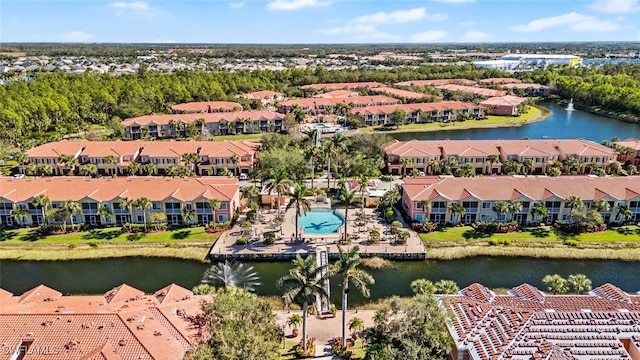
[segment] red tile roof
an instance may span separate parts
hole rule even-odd
[[[640,151],[640,140],[638,139],[632,138],[628,138],[622,141],[615,142],[615,144],[620,146],[627,147],[634,149],[636,151]]]
[[[174,283],[173,283],[155,292],[154,295],[158,301],[158,302],[163,303],[170,302],[174,302],[182,300],[187,300],[193,296],[193,292]]]
[[[352,90],[358,88],[373,88],[378,87],[383,85],[377,82],[357,82],[355,83],[337,83],[315,84],[301,86],[301,89],[305,90],[306,89],[315,89],[321,91],[328,91],[348,89]]]
[[[345,104],[349,104],[370,106],[374,106],[377,104],[396,104],[399,102],[397,99],[385,96],[377,95],[372,96],[360,96],[345,98],[305,98],[285,101],[281,102],[281,106],[288,107],[293,107],[297,106],[302,107],[331,106],[335,106],[340,103]]]
[[[140,290],[134,288],[126,284],[123,284],[105,293],[104,296],[107,303],[113,303],[138,300],[144,296],[144,292]]]
[[[443,85],[439,85],[435,87],[439,89],[450,92],[458,91],[458,92],[474,94],[474,95],[490,97],[496,97],[503,96],[507,94],[505,91],[474,87],[454,84],[447,84]]]
[[[359,94],[358,93],[351,90],[335,90],[333,91],[326,92],[324,93],[320,93],[312,96],[312,98],[345,98],[359,96]]]
[[[480,86],[481,85],[486,85],[505,84],[516,84],[521,83],[521,80],[514,78],[486,78],[488,79],[483,79],[479,81]]]
[[[136,125],[141,126],[147,126],[152,124],[159,125],[167,125],[172,121],[179,123],[192,123],[199,119],[204,119],[206,123],[217,123],[223,120],[230,122],[249,120],[274,120],[283,119],[285,115],[279,113],[267,111],[238,111],[234,112],[212,113],[165,114],[156,114],[126,119],[121,123],[124,127]]]
[[[51,301],[63,295],[61,293],[42,284],[22,294],[19,299],[19,303],[25,303],[45,301]]]
[[[178,178],[152,177],[126,177],[93,179],[80,177],[59,177],[14,179],[6,177],[0,177],[0,197],[13,202],[27,202],[37,194],[46,194],[53,202],[69,200],[78,201],[85,199],[92,199],[98,202],[117,200],[125,197],[131,199],[146,197],[153,201],[162,201],[171,198],[183,201],[189,201],[199,199],[211,199],[215,198],[224,201],[229,201],[236,196],[239,190],[239,186],[235,178],[229,179],[225,177]]]
[[[502,96],[492,97],[482,101],[480,104],[484,106],[489,106],[493,105],[500,106],[509,106],[516,107],[521,104],[525,102],[527,99],[521,97],[509,95]]]
[[[237,111],[242,110],[242,105],[238,103],[225,101],[210,101],[206,102],[193,102],[178,104],[171,106],[172,110],[176,112],[197,113],[216,112],[221,109],[226,112],[233,111]]]
[[[412,87],[413,86],[420,87],[439,86],[449,84],[456,84],[468,86],[473,86],[477,84],[477,82],[471,80],[465,79],[435,79],[433,80],[411,80],[407,81],[399,82],[394,85],[399,86],[408,86]]]
[[[236,95],[236,98],[244,98],[252,100],[260,100],[273,98],[284,97],[285,95],[284,93],[267,90],[261,90],[263,91],[259,91],[247,93]]]
[[[355,108],[351,110],[352,114],[370,115],[385,114],[391,114],[397,109],[401,109],[409,114],[420,111],[421,112],[462,110],[469,109],[480,109],[481,107],[472,103],[459,102],[453,101],[447,101],[443,102],[421,103],[391,105],[375,106],[370,106],[362,108]]]
[[[388,87],[380,87],[370,90],[373,92],[379,94],[383,94],[387,95],[401,99],[407,99],[411,100],[435,98],[434,95],[416,92]]]

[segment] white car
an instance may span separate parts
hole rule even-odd
[[[239,180],[248,180],[248,174],[244,173],[241,173],[239,176]]]
[[[25,177],[25,174],[19,173],[18,174],[14,174],[13,177],[15,179],[21,179]]]

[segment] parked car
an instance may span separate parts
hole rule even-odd
[[[248,180],[248,174],[244,173],[241,173],[239,176],[239,180]]]
[[[15,179],[21,179],[25,177],[25,174],[19,173],[18,174],[14,174],[13,177]]]

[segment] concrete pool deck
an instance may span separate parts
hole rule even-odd
[[[277,214],[277,210],[260,210],[262,221],[257,221],[252,228],[252,234],[247,245],[235,245],[236,240],[241,237],[242,228],[238,225],[242,222],[241,218],[233,228],[221,235],[211,249],[209,256],[212,260],[237,259],[252,260],[282,260],[294,258],[296,254],[305,255],[312,252],[319,246],[328,246],[330,257],[335,258],[338,252],[338,242],[344,233],[344,228],[339,229],[339,233],[325,234],[303,234],[299,236],[304,242],[294,244],[291,240],[295,235],[294,208],[285,212],[284,221],[281,226],[275,227],[273,222]],[[347,231],[350,236],[357,237],[348,245],[342,245],[343,249],[348,251],[355,245],[360,246],[360,256],[365,257],[378,257],[390,259],[422,260],[426,259],[426,250],[417,233],[406,226],[401,230],[409,232],[410,236],[405,245],[396,245],[389,231],[389,227],[383,223],[373,209],[365,208],[365,219],[364,226],[357,226],[356,221],[357,216],[359,209],[349,209]],[[275,231],[277,236],[275,244],[268,246],[264,245],[261,234],[270,231]],[[369,231],[376,228],[381,234],[380,244],[375,245],[368,244]],[[338,212],[344,216],[344,208],[337,208]]]

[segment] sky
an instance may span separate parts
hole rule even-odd
[[[559,42],[578,41],[640,41],[640,0],[381,0],[374,1],[354,0],[180,0],[112,1],[90,0],[58,1],[52,0],[0,0],[0,42],[69,42],[92,43],[267,43],[276,44],[393,43]]]

